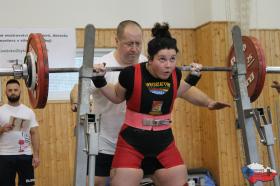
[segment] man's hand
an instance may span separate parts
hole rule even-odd
[[[277,81],[273,81],[273,85],[272,83],[271,87],[276,89],[279,94],[280,92],[280,83]]]
[[[39,166],[40,162],[39,156],[37,156],[33,155],[32,165],[35,169],[36,168]]]
[[[78,94],[78,84],[75,84],[70,93],[70,99],[71,109],[73,112],[77,112],[77,108]]]
[[[230,107],[230,105],[226,103],[217,101],[211,101],[208,105],[208,109],[211,110],[217,110],[222,109],[228,107]]]
[[[0,134],[5,133],[3,132],[7,132],[13,129],[13,125],[11,124],[7,124],[9,123],[5,124],[4,125],[0,127]]]
[[[77,112],[77,103],[72,103],[71,105],[71,109],[73,112]]]

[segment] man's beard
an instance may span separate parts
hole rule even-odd
[[[8,98],[9,102],[14,103],[18,102],[20,98],[20,95],[16,96],[17,95],[10,95],[12,96],[7,96],[7,100]]]

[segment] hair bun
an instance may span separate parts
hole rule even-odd
[[[154,27],[152,29],[152,36],[156,38],[160,38],[164,37],[171,38],[171,35],[169,31],[169,25],[168,23],[164,23],[160,24],[161,23],[155,23]]]
[[[154,57],[160,50],[165,49],[173,49],[177,52],[176,53],[178,52],[177,43],[176,39],[172,38],[172,37],[169,31],[169,27],[168,23],[164,23],[160,24],[161,23],[155,23],[155,24],[151,31],[152,31],[152,35],[153,37],[148,43],[148,52],[149,60],[152,60]]]

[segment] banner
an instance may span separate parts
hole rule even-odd
[[[70,28],[0,28],[0,68],[8,68],[12,66],[15,62],[17,60],[19,64],[23,64],[26,51],[27,41],[30,33],[42,33],[46,42],[46,46],[48,51],[48,55],[49,67],[53,68],[74,67],[75,62],[76,50],[76,43],[75,28],[68,29]]]

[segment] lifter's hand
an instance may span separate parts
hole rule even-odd
[[[106,73],[106,67],[105,69],[106,63],[101,63],[103,64],[94,64],[93,67],[93,71],[95,76],[104,76]]]
[[[279,94],[280,92],[280,83],[277,81],[273,81],[273,85],[272,83],[271,87],[276,89]]]
[[[208,105],[208,109],[211,110],[217,110],[222,109],[228,107],[230,107],[230,105],[226,103],[218,101],[213,101],[215,100],[211,101],[210,101]]]
[[[201,72],[200,70],[202,69],[202,65],[197,63],[191,63],[190,66],[190,72],[185,79],[185,82],[192,86],[195,86],[198,82],[201,77]]]
[[[105,63],[101,64],[95,64],[94,67],[94,77],[93,75],[92,80],[96,88],[101,88],[107,85],[107,82],[104,76],[106,72]]]
[[[193,62],[193,63],[190,64],[190,74],[193,75],[198,76],[198,78],[201,74],[202,65],[198,63]]]

